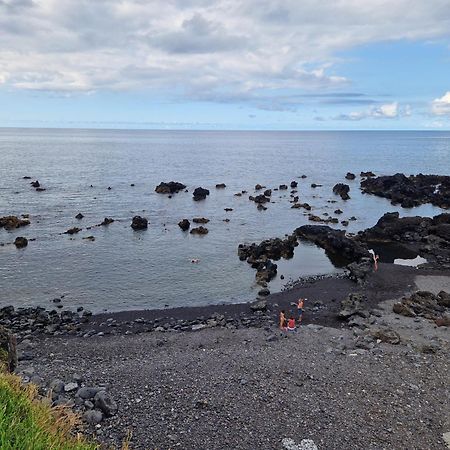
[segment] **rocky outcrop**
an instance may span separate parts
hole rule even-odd
[[[375,177],[376,175],[371,171],[366,171],[368,172],[361,171],[360,173],[360,177],[368,178],[369,177]]]
[[[28,240],[24,237],[16,237],[15,242],[14,240],[14,245],[18,248],[23,248],[27,246],[28,244]]]
[[[333,188],[333,193],[340,196],[343,200],[346,200],[350,199],[350,196],[348,195],[350,188],[347,184],[339,183],[337,183]]]
[[[438,215],[432,218],[416,216],[399,218],[399,212],[385,213],[378,221],[374,227],[365,230],[357,235],[356,240],[363,242],[369,245],[373,243],[380,244],[393,242],[399,244],[432,262],[433,264],[445,267],[450,266],[450,213],[446,213]]]
[[[179,182],[171,181],[169,182],[162,182],[155,188],[155,192],[162,194],[173,194],[185,189],[186,187],[187,186]]]
[[[183,231],[187,231],[190,227],[190,223],[188,219],[182,219],[178,224],[178,225]]]
[[[356,261],[347,265],[348,275],[349,278],[354,281],[361,285],[364,284],[369,274],[373,272],[373,262],[372,258],[368,257],[364,257],[357,261]]]
[[[140,216],[137,216],[133,217],[131,226],[133,229],[134,230],[143,230],[148,228],[148,221],[147,219]]]
[[[345,299],[341,301],[340,310],[338,314],[338,318],[342,320],[347,320],[356,315],[365,318],[369,315],[365,304],[366,298],[364,294],[356,293],[350,293]]]
[[[13,372],[17,366],[17,358],[16,339],[14,335],[9,332],[6,328],[0,325],[0,372],[5,371],[9,372]]]
[[[205,227],[201,226],[196,228],[191,229],[190,234],[199,235],[204,235],[208,234],[209,230]]]
[[[210,193],[210,191],[201,187],[197,187],[193,192],[193,200],[196,201],[204,200]]]
[[[447,292],[442,291],[437,295],[427,291],[419,291],[412,294],[411,296],[402,298],[402,300],[393,305],[393,311],[397,314],[409,317],[413,317],[420,316],[433,321],[441,320],[443,324],[449,323],[446,319],[450,318],[450,296]]]
[[[325,225],[305,225],[296,229],[294,233],[299,238],[308,240],[325,249],[327,254],[336,265],[341,266],[356,261],[358,261],[365,257],[371,257],[364,245],[347,237],[345,231],[341,230],[335,230]]]
[[[297,240],[295,236],[290,236],[285,239],[276,238],[265,240],[258,244],[254,243],[250,244],[240,244],[238,247],[238,255],[241,260],[245,260],[255,268],[259,263],[264,262],[268,259],[278,260],[281,258],[289,259],[293,257],[294,249],[298,244]]]
[[[408,176],[408,177],[401,173],[390,176],[382,176],[374,178],[369,178],[361,182],[362,192],[390,199],[392,204],[396,205],[399,204],[403,207],[408,208],[427,203],[447,209],[450,208],[450,176],[428,175],[421,174]]]
[[[6,216],[0,218],[0,228],[4,227],[5,229],[10,230],[18,228],[29,225],[30,223],[31,222],[27,219],[21,219],[15,216]]]

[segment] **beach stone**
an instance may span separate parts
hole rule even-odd
[[[13,372],[17,366],[17,344],[16,337],[12,334],[5,328],[0,324],[0,371],[4,371]]]
[[[72,382],[68,382],[70,383],[65,384],[64,389],[65,392],[72,392],[78,389],[78,383]]]
[[[133,217],[131,226],[133,229],[134,230],[143,230],[148,228],[148,221],[147,219],[140,216],[137,216]]]
[[[117,413],[118,407],[116,403],[109,394],[104,391],[100,391],[95,395],[94,399],[95,407],[99,409],[108,417],[115,415]]]
[[[15,244],[16,248],[23,248],[27,246],[28,244],[28,240],[24,237],[16,237],[16,238],[14,242],[14,246]]]
[[[100,423],[103,419],[103,415],[101,411],[95,410],[89,410],[84,413],[83,417],[86,422],[91,425],[95,425]]]
[[[64,392],[65,384],[62,380],[58,379],[54,379],[50,384],[49,387],[55,394],[59,394]]]

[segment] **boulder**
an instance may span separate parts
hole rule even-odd
[[[333,193],[340,196],[343,200],[346,200],[350,199],[350,196],[348,195],[350,188],[347,184],[339,183],[337,183],[333,188]]]
[[[266,189],[263,194],[264,194],[265,197],[271,197],[272,193],[272,190],[270,189]]]
[[[178,225],[183,231],[187,231],[190,227],[190,223],[188,219],[182,219],[178,224]]]
[[[256,184],[255,186],[255,190],[257,191],[262,189],[266,186],[262,186],[261,184]]]
[[[210,193],[210,191],[201,187],[197,187],[193,192],[193,200],[196,201],[204,200]]]
[[[298,182],[294,181],[291,181],[290,186],[292,188],[296,188],[298,186]]]
[[[27,246],[28,245],[28,241],[27,238],[23,237],[16,237],[14,243],[17,248],[23,248]]]
[[[105,217],[102,223],[100,223],[100,226],[106,226],[114,222],[114,219],[112,218]]]
[[[27,219],[21,219],[15,216],[6,216],[0,218],[0,228],[4,227],[5,229],[10,230],[29,225],[31,222]]]
[[[202,226],[199,227],[191,229],[190,234],[199,235],[204,235],[208,234],[209,230],[206,228]]]
[[[37,180],[35,181],[34,181],[30,183],[32,187],[37,188],[41,187],[40,186],[40,182]]]
[[[446,307],[446,308],[450,308],[450,294],[444,291],[440,291],[437,296],[437,301],[438,305]]]
[[[288,188],[288,186],[284,184],[280,184],[282,185],[279,185],[279,189],[282,190],[287,190]]]
[[[100,391],[95,395],[94,399],[95,407],[102,411],[106,417],[110,417],[116,414],[118,410],[117,403],[113,399],[108,393],[104,391]]]
[[[76,227],[74,227],[70,229],[63,233],[65,234],[72,235],[77,233],[81,231],[83,229]]]
[[[84,218],[84,215],[82,213],[78,213],[75,217],[76,219],[80,220]]]
[[[346,320],[355,315],[363,317],[367,317],[368,313],[365,304],[366,298],[364,294],[354,293],[350,293],[345,299],[341,301],[340,310],[338,314],[338,318]]]
[[[15,336],[9,332],[6,328],[0,325],[0,372],[2,371],[13,372],[17,366],[17,344]]]
[[[371,171],[366,171],[368,172],[361,171],[360,173],[360,177],[375,177],[376,175]]]
[[[133,229],[134,230],[143,230],[148,228],[148,221],[147,219],[140,216],[137,216],[133,217],[131,226]]]
[[[195,223],[204,224],[208,223],[210,220],[206,218],[202,217],[197,217],[199,218],[193,218],[193,222]]]
[[[219,183],[221,184],[216,184],[216,189],[222,189],[226,188],[226,184],[224,183]]]
[[[169,182],[162,182],[155,188],[155,192],[162,194],[173,194],[185,189],[186,185],[183,184],[178,182],[171,181]]]
[[[353,262],[346,266],[349,273],[349,278],[359,284],[364,284],[365,281],[368,275],[373,272],[373,262],[372,258],[368,257],[363,257],[358,261]]]
[[[83,418],[88,424],[92,425],[96,425],[103,421],[103,415],[101,411],[90,409],[92,410],[88,410],[83,414]]]
[[[345,177],[348,180],[354,180],[356,177],[354,173],[348,172],[347,173]]]
[[[397,345],[401,342],[400,336],[397,332],[391,329],[385,328],[373,331],[372,334],[375,339],[379,339],[381,342],[388,343],[393,345]]]

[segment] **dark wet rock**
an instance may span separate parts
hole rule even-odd
[[[197,187],[193,192],[193,197],[194,201],[198,201],[206,199],[206,195],[207,197],[210,193],[210,191],[201,187]]]
[[[368,317],[368,312],[365,304],[366,302],[366,298],[364,294],[356,293],[350,293],[345,299],[341,301],[340,310],[337,317],[343,320],[348,320],[351,316],[357,315],[364,318]]]
[[[221,184],[216,184],[216,189],[222,189],[226,188],[226,184],[224,183],[219,183]]]
[[[302,208],[308,211],[310,211],[312,209],[311,206],[307,203],[296,203],[290,207],[296,209]]]
[[[336,214],[341,214],[344,212],[342,210],[338,209],[333,212]]]
[[[263,204],[259,203],[257,206],[257,209],[261,211],[265,211],[267,210],[267,206],[266,208]]]
[[[339,183],[337,183],[333,188],[333,193],[340,196],[343,200],[346,200],[350,199],[350,196],[348,195],[350,188],[347,184]]]
[[[198,217],[200,218],[193,218],[193,222],[196,223],[205,224],[209,222],[210,220],[206,218],[202,217]]]
[[[31,179],[31,177],[29,176],[23,176],[22,178],[25,180]]]
[[[258,204],[262,204],[270,202],[270,198],[269,198],[262,194],[260,194],[255,197],[251,196],[249,196],[249,200],[253,201]]]
[[[39,187],[35,189],[37,193],[38,192],[42,192],[47,190],[46,189],[41,187]]]
[[[291,181],[290,186],[292,188],[296,188],[298,186],[298,182],[296,181]]]
[[[103,415],[101,411],[95,410],[87,410],[83,415],[83,417],[84,421],[91,425],[96,425],[103,421]]]
[[[360,173],[360,177],[375,177],[376,175],[371,171],[366,171],[368,172],[361,171]]]
[[[255,186],[255,190],[257,191],[265,188],[266,187],[260,184],[256,184]]]
[[[229,212],[233,211],[233,208],[224,208],[224,211]]]
[[[4,327],[0,324],[0,372],[3,371],[13,372],[17,366],[17,346],[16,337],[11,333]]]
[[[353,173],[349,172],[348,171],[345,177],[348,180],[354,180],[356,177],[357,176]]]
[[[323,248],[324,248],[330,259],[339,265],[349,263],[354,261],[358,261],[362,258],[371,256],[368,251],[364,246],[364,245],[347,237],[344,230],[336,230],[324,225],[305,225],[296,229],[294,233],[297,237],[308,240]],[[340,260],[341,264],[338,263]]]
[[[81,231],[82,231],[82,229],[77,227],[72,227],[74,228],[71,228],[65,232],[63,233],[65,234],[72,235],[77,233]]]
[[[349,222],[345,220],[343,220],[342,219],[341,224],[346,227],[349,225]]]
[[[282,190],[287,190],[288,188],[288,186],[284,184],[280,184],[282,185],[279,185],[279,189]]]
[[[322,185],[320,184],[312,183],[311,185],[311,189],[312,188],[322,187]]]
[[[398,314],[410,317],[420,316],[430,320],[436,320],[445,318],[449,308],[448,304],[449,294],[443,291],[438,294],[437,296],[430,292],[426,291],[417,291],[410,296],[402,298],[401,302],[394,304],[393,311]]]
[[[190,223],[188,219],[182,219],[178,224],[178,225],[183,231],[187,231],[190,227]]]
[[[430,175],[425,175],[421,174],[408,176],[398,173],[391,176],[383,176],[367,179],[361,182],[361,188],[363,192],[390,199],[392,204],[396,205],[399,204],[403,207],[408,208],[427,203],[447,209],[450,208],[450,176]]]
[[[28,244],[28,240],[24,237],[16,237],[15,242],[14,240],[14,245],[18,248],[23,248],[27,246]]]
[[[258,296],[262,296],[262,297],[270,295],[270,290],[268,288],[264,288],[259,291],[258,292]]]
[[[326,219],[319,216],[313,214],[309,214],[308,216],[308,220],[315,222],[322,223],[337,223],[339,222],[337,218],[331,218],[333,217],[326,218]],[[326,214],[325,212],[324,216]]]
[[[98,224],[101,226],[106,226],[114,222],[114,219],[112,218],[105,217],[102,223]]]
[[[84,218],[84,215],[82,213],[78,213],[75,217],[76,219],[80,220]]]
[[[294,196],[292,199],[291,203],[297,203],[299,201],[299,197],[298,196]]]
[[[240,244],[238,247],[238,255],[241,260],[245,260],[254,267],[256,268],[259,263],[262,263],[269,259],[279,260],[281,258],[289,259],[293,257],[294,249],[298,244],[297,240],[295,236],[290,236],[285,239],[275,238],[262,241],[260,244],[253,243],[249,245],[247,244]]]
[[[30,183],[32,187],[37,188],[41,187],[40,186],[40,182],[37,180],[35,181],[34,181]]]
[[[5,229],[10,230],[19,228],[30,224],[30,221],[27,219],[21,219],[15,216],[7,216],[3,217],[0,217],[0,228],[4,227]]]
[[[267,197],[271,197],[272,193],[272,190],[270,189],[266,189],[264,192],[264,196]]]
[[[186,187],[187,186],[179,182],[171,181],[169,182],[162,182],[155,188],[155,192],[162,194],[173,194],[185,189]]]
[[[84,237],[81,239],[90,241],[94,242],[95,241],[95,237],[91,235],[89,236]]]
[[[208,234],[209,230],[206,228],[202,226],[199,227],[191,229],[190,234],[199,235],[204,235]]]
[[[135,184],[133,183],[130,184],[131,187],[135,187]]]
[[[131,226],[133,229],[134,230],[143,230],[148,228],[148,221],[147,219],[140,216],[137,216],[133,217]]]

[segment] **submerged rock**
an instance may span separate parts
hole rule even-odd
[[[84,215],[82,213],[78,213],[75,217],[76,219],[80,220],[84,218]]]
[[[199,217],[192,219],[194,223],[206,224],[207,223],[210,221],[209,219],[202,217],[197,218]]]
[[[356,177],[357,176],[353,173],[349,172],[348,171],[345,177],[348,180],[354,180]]]
[[[206,228],[202,226],[199,227],[191,229],[190,234],[199,235],[204,235],[208,234],[209,230]]]
[[[114,222],[114,219],[112,218],[105,217],[102,223],[98,224],[101,226],[106,226]]]
[[[219,183],[221,184],[216,184],[216,189],[222,189],[226,188],[226,184],[224,183]]]
[[[74,228],[71,228],[65,232],[63,233],[65,234],[72,235],[77,233],[81,231],[83,229],[76,227],[72,227]]]
[[[134,230],[143,230],[148,228],[148,219],[144,218],[140,216],[137,216],[133,217],[131,226],[133,229]]]

